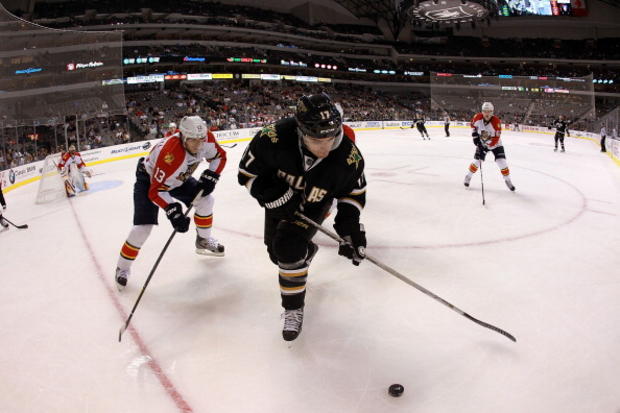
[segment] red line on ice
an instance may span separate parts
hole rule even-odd
[[[173,384],[169,377],[165,374],[160,365],[152,354],[135,328],[130,324],[128,329],[134,341],[138,346],[141,353],[149,358],[148,366],[153,372],[165,390],[179,410],[184,413],[191,413],[193,410]],[[72,202],[69,199],[69,203],[83,239],[90,255],[92,261],[96,268],[100,280],[103,284],[107,292],[110,299],[124,321],[127,319],[128,315],[119,300],[113,287],[109,283],[104,275],[105,274],[97,258],[86,234]],[[113,335],[111,331],[111,340]]]

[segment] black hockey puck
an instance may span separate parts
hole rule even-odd
[[[399,397],[403,394],[404,390],[404,387],[400,384],[393,384],[389,386],[388,393],[393,397]]]

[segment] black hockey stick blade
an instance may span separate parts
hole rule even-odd
[[[2,217],[2,219],[11,225],[19,229],[27,229],[28,227],[28,225],[27,224],[17,225],[12,222],[4,217]]]
[[[493,325],[477,319],[474,317],[464,312],[463,311],[463,316],[481,326],[485,327],[502,335],[514,342],[517,342],[516,338],[511,334]]]
[[[228,145],[224,144],[220,144],[220,146],[227,148],[233,148],[237,146],[239,144],[235,143],[233,144]]]

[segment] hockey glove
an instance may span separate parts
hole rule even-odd
[[[336,231],[345,242],[341,242],[339,246],[338,254],[344,256],[352,261],[353,265],[358,266],[361,261],[365,258],[365,248],[367,244],[364,227],[360,222],[345,222],[344,223],[334,224],[334,228]]]
[[[480,138],[481,137],[475,137],[473,141],[477,148],[480,152],[484,153],[488,150],[487,149],[482,142]]]
[[[176,202],[170,204],[165,208],[166,216],[170,221],[173,227],[177,232],[184,233],[188,231],[190,223],[190,218],[183,215],[182,210],[180,203]]]
[[[299,209],[301,201],[301,197],[299,193],[292,188],[285,182],[281,180],[277,180],[272,187],[266,189],[263,194],[262,199],[262,205],[269,213],[273,217],[286,220],[295,220],[295,212]]]
[[[209,195],[214,190],[215,186],[219,179],[220,175],[217,173],[206,168],[201,175],[199,181],[199,186],[203,191],[203,196]]]

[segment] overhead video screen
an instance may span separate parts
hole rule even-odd
[[[585,16],[587,13],[586,0],[499,0],[499,14],[502,16],[525,16],[529,15],[550,16]]]

